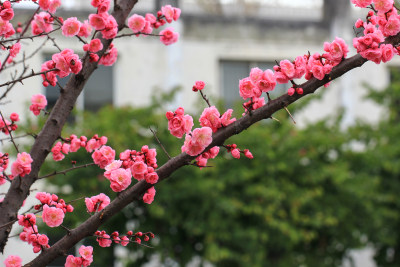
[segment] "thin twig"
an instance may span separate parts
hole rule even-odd
[[[53,69],[52,69],[40,72],[36,72],[36,74],[32,69],[32,73],[26,76],[24,76],[15,80],[6,82],[7,83],[0,84],[0,87],[6,86],[15,83],[20,82],[25,79],[29,78],[43,74],[45,74],[49,72],[59,70],[55,68]]]
[[[95,165],[95,163],[90,163],[82,165],[72,167],[64,170],[62,171],[54,171],[54,172],[37,178],[37,179],[41,179],[57,175],[61,174],[65,175],[68,172],[77,169],[84,168]]]
[[[284,107],[284,108],[287,112],[293,121],[294,124],[296,124],[296,122],[293,117],[289,110],[288,111],[287,107]]]
[[[150,130],[153,134],[156,140],[166,155],[167,155],[168,159],[171,159],[171,157],[168,153],[165,148],[160,141],[157,136],[155,131],[150,127],[149,128]]]
[[[211,106],[208,99],[207,99],[206,95],[203,94],[201,90],[199,90],[200,93],[203,99],[205,100],[209,107],[211,107]]]

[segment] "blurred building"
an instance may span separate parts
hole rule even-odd
[[[130,105],[140,106],[148,104],[153,94],[162,91],[167,91],[177,86],[182,88],[174,102],[174,107],[182,106],[189,112],[195,110],[201,100],[198,94],[193,93],[191,89],[196,80],[204,80],[207,86],[205,93],[209,96],[223,99],[228,107],[232,107],[239,99],[238,80],[248,76],[251,68],[257,66],[263,69],[272,68],[275,62],[284,59],[293,59],[297,56],[308,53],[323,52],[323,42],[332,40],[337,36],[343,37],[351,49],[350,55],[354,55],[356,51],[352,48],[353,26],[356,19],[365,15],[366,11],[360,11],[353,8],[348,0],[197,0],[148,0],[138,2],[135,12],[141,14],[149,12],[155,13],[162,5],[169,4],[182,8],[181,20],[170,25],[180,33],[180,39],[178,43],[166,47],[155,37],[136,37],[120,38],[114,41],[119,53],[118,60],[113,67],[100,67],[89,81],[77,104],[78,109],[96,110],[107,103],[117,106]],[[341,109],[345,109],[344,126],[352,123],[358,118],[376,122],[383,113],[381,109],[363,98],[366,84],[376,88],[383,88],[389,81],[388,65],[377,65],[368,61],[361,69],[357,69],[337,80],[328,88],[319,90],[318,94],[326,91],[321,99],[314,102],[296,118],[300,125],[337,113]],[[28,114],[27,107],[31,94],[42,93],[47,96],[50,104],[56,101],[59,89],[51,87],[44,88],[40,76],[23,81],[24,85],[17,84],[9,94],[11,102],[5,102],[3,108],[6,114],[16,111],[23,116]],[[43,37],[21,42],[26,56],[33,54],[28,62],[29,68],[39,72],[42,63],[50,58],[53,53],[59,52],[52,42]],[[87,19],[88,13],[96,11],[90,5],[90,1],[65,0],[65,8],[57,13],[65,18],[75,16],[81,21]],[[56,42],[62,48],[71,48],[77,53],[83,54],[82,44],[74,38],[67,38],[57,35]],[[34,12],[28,4],[24,3],[21,20]],[[277,96],[287,92],[288,85],[278,85],[273,96]],[[2,82],[9,81],[11,73],[4,72],[0,76]],[[395,58],[390,64],[395,67],[400,61]],[[361,263],[357,266],[374,266],[367,263]],[[34,53],[39,46],[43,48],[39,53]]]

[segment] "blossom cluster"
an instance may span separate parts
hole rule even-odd
[[[35,197],[42,203],[34,206],[35,210],[39,210],[43,207],[42,220],[50,227],[56,227],[62,224],[66,212],[73,212],[73,206],[65,203],[64,199],[59,199],[57,195],[44,192],[38,192]]]
[[[47,105],[47,100],[45,96],[41,94],[36,94],[31,97],[31,104],[29,108],[35,116],[38,116],[40,114],[41,110],[44,110]]]
[[[144,17],[140,15],[135,14],[128,18],[128,27],[138,36],[141,34],[151,34],[153,30],[158,28],[166,24],[179,19],[181,12],[179,8],[172,7],[171,5],[165,5],[157,13],[157,17],[150,13],[147,13]],[[168,45],[175,43],[179,37],[178,33],[174,32],[172,28],[166,28],[160,32],[160,40],[163,44]]]
[[[12,8],[11,3],[10,1],[4,1],[4,2],[0,4],[0,36],[7,38],[15,34],[15,30],[12,25],[9,21],[13,19],[14,15],[14,12]]]
[[[87,246],[81,245],[81,246],[78,251],[80,255],[80,257],[72,256],[74,255],[68,255],[66,259],[65,267],[72,267],[81,266],[85,267],[90,266],[90,265],[93,261],[93,247],[91,246]]]
[[[392,59],[395,54],[399,54],[399,51],[391,44],[384,44],[383,42],[385,37],[396,35],[400,32],[400,17],[397,12],[391,1],[391,7],[389,4],[390,0],[385,2],[387,3],[378,5],[375,2],[375,7],[379,13],[375,14],[373,11],[369,11],[365,22],[360,19],[355,23],[355,27],[363,30],[364,36],[358,37],[353,39],[353,45],[361,56],[378,64],[381,62],[386,62]],[[387,9],[388,5],[391,8],[385,12],[382,11]]]
[[[252,159],[253,157],[252,153],[248,150],[250,149],[244,149],[243,151],[239,149],[238,149],[236,144],[231,144],[233,145],[225,145],[225,147],[229,153],[231,153],[233,157],[239,159],[240,157],[240,153],[243,153],[247,158]]]
[[[0,185],[4,184],[6,181],[5,176],[7,175],[3,172],[7,169],[9,162],[9,157],[8,153],[4,153],[4,154],[0,152]]]
[[[10,180],[19,175],[19,176],[23,177],[31,172],[31,164],[33,161],[29,153],[23,152],[17,154],[17,160],[14,162],[13,163],[11,167],[11,171],[12,175],[9,176]]]
[[[70,135],[70,137],[58,142],[53,146],[52,151],[53,160],[60,161],[65,158],[65,154],[67,154],[70,152],[74,152],[78,151],[81,147],[85,148],[87,152],[91,153],[107,143],[107,137],[103,136],[99,137],[96,133],[88,142],[88,138],[85,136],[78,137],[75,135]]]
[[[39,0],[38,3],[41,9],[45,11],[47,11],[53,14],[56,12],[57,8],[61,6],[61,0]]]
[[[17,42],[16,43],[9,47],[2,47],[3,50],[8,49],[9,51],[9,57],[7,59],[6,63],[10,64],[11,63],[12,63],[14,59],[19,53],[21,49],[21,43]],[[1,68],[1,63],[0,66]]]
[[[52,59],[43,63],[41,67],[41,72],[47,72],[41,75],[43,79],[43,84],[46,88],[49,84],[55,86],[57,82],[57,75],[61,78],[68,76],[71,72],[76,74],[79,73],[82,68],[82,63],[78,55],[73,53],[75,52],[71,49],[65,49],[59,53],[53,54]]]
[[[36,217],[34,214],[30,213],[31,214],[23,215],[18,215],[18,224],[24,227],[22,232],[21,232],[19,236],[21,240],[33,246],[33,252],[36,253],[40,252],[43,248],[48,248],[51,246],[47,243],[49,242],[49,238],[44,234],[40,234],[38,233],[38,229],[36,223]]]
[[[136,244],[141,244],[142,242],[141,237],[146,242],[155,237],[153,233],[151,232],[144,233],[140,232],[133,233],[133,231],[129,231],[124,235],[121,236],[117,231],[115,231],[110,235],[108,235],[104,230],[102,231],[96,231],[94,235],[97,237],[96,240],[99,244],[99,246],[104,247],[110,247],[113,242],[116,244],[121,244],[122,246],[126,246],[131,242],[138,243]]]
[[[13,131],[15,131],[18,127],[16,123],[18,120],[19,122],[19,115],[16,113],[14,112],[10,114],[10,118],[11,122],[4,118],[0,118],[0,131],[4,133],[4,134],[8,134]]]
[[[2,154],[4,153],[0,153],[0,185],[4,184],[7,178],[10,180],[12,180],[17,176],[23,177],[31,172],[31,164],[33,161],[29,153],[23,152],[17,154],[17,159],[13,163],[11,166],[11,174],[7,175],[5,172],[8,166],[9,162],[9,157],[8,153]]]
[[[53,29],[54,18],[48,13],[46,12],[41,12],[37,14],[36,13],[31,23],[31,29],[32,35],[38,35],[52,31]]]
[[[174,137],[182,138],[184,134],[186,134],[190,132],[194,124],[193,123],[193,119],[190,115],[186,115],[184,114],[184,110],[181,106],[174,111],[176,112],[169,111],[166,113],[166,117],[168,120],[168,129],[172,135],[176,136]]]
[[[218,110],[215,106],[210,106],[212,107],[205,108],[202,113],[199,119],[200,125],[204,127],[209,127],[211,128],[213,132],[215,132],[220,128],[224,126],[227,126],[237,120],[235,118],[231,118],[233,110],[229,109],[221,116]]]

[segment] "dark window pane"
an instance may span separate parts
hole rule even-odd
[[[105,105],[113,105],[113,72],[112,74],[113,67],[102,66],[98,66],[98,68],[92,75],[88,81],[85,87],[84,92],[84,110],[96,111]]]
[[[234,104],[241,99],[239,92],[239,80],[249,76],[249,66],[250,66],[249,62],[241,61],[220,61],[221,68],[221,72],[222,76],[221,78],[223,96],[225,103],[228,108],[233,108]]]

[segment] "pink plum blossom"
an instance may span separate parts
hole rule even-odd
[[[212,141],[212,129],[209,127],[203,127],[201,128],[197,128],[191,133],[193,134],[187,134],[185,140],[184,144],[182,147],[182,152],[186,152],[188,154],[192,156],[196,156],[202,152]]]
[[[39,115],[41,110],[42,110],[46,107],[47,103],[46,97],[44,95],[40,94],[36,94],[31,97],[31,104],[29,109],[33,112],[34,115]]]
[[[259,80],[255,83],[257,88],[262,92],[268,92],[274,90],[274,89],[276,85],[276,79],[273,72],[269,69],[262,73],[262,74]]]
[[[3,20],[0,16],[0,36],[3,36],[4,38],[8,38],[15,34],[15,31],[12,25],[8,20]]]
[[[22,177],[26,176],[25,175],[30,173],[31,169],[31,164],[33,161],[30,155],[31,154],[29,154],[25,152],[21,152],[23,153],[18,153],[17,158],[17,160],[12,164],[11,169],[12,174],[14,177],[18,175],[19,175]]]
[[[83,47],[84,52],[85,51],[89,51],[93,53],[95,53],[103,49],[103,45],[100,40],[96,38],[96,39],[91,40],[89,44],[85,44]]]
[[[101,31],[103,39],[111,39],[115,37],[117,35],[118,31],[118,25],[115,19],[112,15],[108,14],[106,18],[105,21],[105,28]],[[103,14],[107,14],[108,13],[101,13]]]
[[[71,17],[66,20],[65,20],[61,29],[62,29],[62,34],[67,37],[71,37],[76,35],[78,34],[80,30],[81,24],[76,17]]]
[[[382,44],[380,47],[381,52],[382,56],[382,62],[386,63],[392,59],[394,55],[394,47],[390,44]]]
[[[227,126],[237,120],[235,119],[237,118],[233,118],[231,119],[232,114],[233,110],[232,109],[228,109],[221,117],[221,123],[223,126]]]
[[[279,62],[281,63],[280,64],[281,72],[290,80],[292,80],[295,76],[296,72],[295,69],[295,65],[291,62],[288,60],[283,60]]]
[[[66,259],[65,265],[63,266],[68,267],[81,267],[82,265],[82,258],[80,257],[76,257],[72,255],[68,255]]]
[[[374,5],[376,10],[378,10],[378,13],[385,13],[389,11],[393,8],[394,1],[392,0],[373,0]]]
[[[111,246],[112,242],[112,240],[111,240],[109,235],[105,233],[103,233],[102,232],[101,237],[97,237],[97,239],[96,239],[101,247],[107,247]]]
[[[196,92],[200,90],[204,89],[205,85],[206,84],[202,81],[196,81],[192,89],[195,93]]]
[[[154,172],[148,172],[145,177],[146,182],[150,184],[154,184],[157,183],[159,178],[157,173],[153,171]]]
[[[62,209],[54,207],[49,207],[47,204],[43,206],[43,211],[42,216],[43,222],[44,222],[50,227],[57,227],[62,224],[64,217],[64,213]]]
[[[102,30],[106,28],[107,18],[108,18],[107,13],[102,13],[98,14],[90,14],[89,17],[89,24],[96,30]]]
[[[21,267],[22,265],[22,260],[19,256],[13,255],[9,255],[5,260],[4,262],[5,266],[6,267]]]
[[[372,1],[373,0],[351,0],[352,3],[356,5],[355,6],[359,7],[364,8],[370,5],[371,5]]]
[[[154,200],[154,198],[156,191],[154,187],[150,187],[144,195],[143,198],[143,202],[147,204],[151,204]]]
[[[168,129],[172,135],[173,135],[179,138],[182,138],[183,134],[190,132],[193,126],[193,118],[189,115],[184,115],[184,111],[183,108],[179,107],[175,112],[175,113],[171,112],[167,112],[166,117],[167,115],[168,123]]]
[[[118,54],[118,51],[116,47],[112,46],[114,44],[111,44],[109,48],[104,55],[100,58],[99,63],[101,65],[107,66],[111,66],[116,62]]]
[[[106,195],[103,193],[100,194],[95,196],[93,196],[90,198],[85,198],[85,202],[88,212],[95,212],[100,211],[106,207],[110,202],[110,198]]]
[[[89,23],[88,20],[85,20],[81,25],[79,31],[78,36],[87,38],[88,37],[89,37],[92,31],[92,27]]]
[[[131,183],[131,179],[132,175],[130,169],[124,169],[120,168],[115,170],[111,171],[110,179],[109,179],[111,183],[110,185],[111,189],[115,192],[120,192],[126,189]]]
[[[122,161],[120,160],[115,160],[113,161],[105,167],[106,172],[105,170],[104,176],[108,179],[110,179],[110,176],[112,171],[117,169],[121,167],[122,163]],[[121,155],[123,153],[122,151]]]
[[[252,83],[255,84],[262,79],[263,73],[263,71],[257,67],[251,69],[249,77]]]
[[[86,246],[82,245],[79,249],[79,253],[84,260],[89,260],[87,261],[93,260],[93,247],[91,246]]]
[[[98,165],[99,167],[103,169],[109,164],[114,161],[115,157],[115,150],[108,146],[102,146],[102,147],[94,152],[93,152],[92,156],[94,163]]]
[[[165,45],[170,45],[178,41],[179,35],[180,34],[175,32],[174,33],[173,28],[166,28],[160,32],[160,41]]]
[[[260,97],[262,92],[254,85],[249,77],[246,78],[242,79],[239,82],[239,90],[240,96],[244,99],[250,98],[253,97]]]
[[[136,161],[138,162],[134,162],[130,169],[133,177],[138,180],[142,180],[144,179],[146,174],[147,174],[147,166],[144,162],[140,161]]]
[[[213,132],[215,132],[222,126],[221,123],[220,114],[218,110],[217,110],[215,106],[210,106],[212,107],[205,108],[202,113],[199,120],[201,126],[206,126],[211,128]]]
[[[146,21],[144,17],[140,15],[134,14],[128,20],[128,27],[135,33],[141,32],[144,28],[146,24]]]

